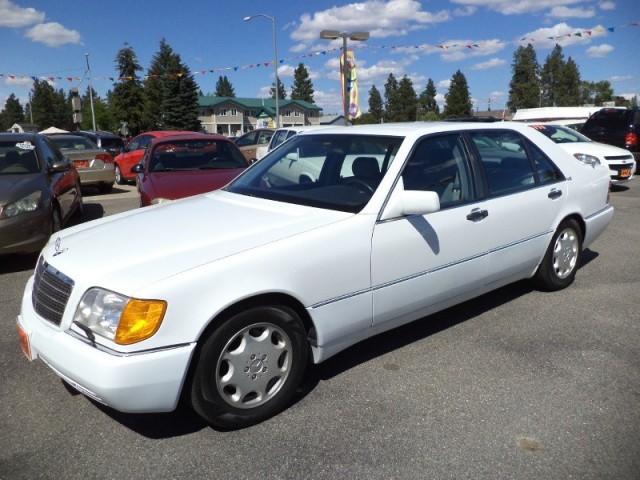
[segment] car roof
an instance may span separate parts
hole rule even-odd
[[[314,125],[312,126],[300,126],[282,127],[277,129],[276,131],[293,131],[297,133],[302,132],[317,130],[332,127],[329,125]]]
[[[120,136],[111,132],[97,130],[99,131],[89,131],[82,130],[75,132],[70,132],[73,133],[83,135],[83,134],[99,136],[100,137],[106,137],[121,138]]]
[[[184,135],[190,134],[191,135],[198,134],[198,132],[189,131],[171,130],[167,130],[165,131],[152,131],[142,132],[137,135],[149,135],[153,136],[157,138],[162,137]]]
[[[153,140],[152,139],[152,144],[155,145],[166,142],[170,142],[178,140],[182,141],[189,140],[219,140],[226,141],[231,143],[231,140],[221,135],[215,134],[209,134],[194,132],[183,132],[173,135],[165,135],[157,137]]]
[[[0,141],[16,141],[16,142],[28,140],[30,141],[34,141],[38,138],[42,138],[42,135],[34,133],[18,133],[4,132],[0,132]]]

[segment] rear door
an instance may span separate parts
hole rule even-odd
[[[532,273],[546,250],[553,232],[553,225],[562,206],[567,197],[567,186],[563,174],[542,151],[529,140],[516,131],[506,130],[473,130],[466,133],[484,174],[486,200],[489,253],[485,282],[490,285],[499,283],[504,284]]]

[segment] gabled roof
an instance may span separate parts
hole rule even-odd
[[[226,102],[234,103],[242,107],[250,109],[258,109],[263,108],[272,116],[275,112],[275,99],[269,98],[254,98],[232,97],[220,97],[207,95],[207,96],[199,96],[198,103],[200,107],[214,107]],[[279,99],[279,108],[285,108],[294,105],[296,105],[304,109],[318,111],[322,110],[319,106],[302,100]]]

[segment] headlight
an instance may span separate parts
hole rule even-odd
[[[85,293],[76,310],[74,317],[74,321],[89,328],[94,333],[122,345],[132,344],[151,337],[159,328],[166,310],[166,302],[159,300],[141,300],[132,298],[99,288],[91,288]]]
[[[170,199],[163,198],[157,197],[159,198],[154,198],[151,202],[152,205],[157,204],[159,204],[171,201]]]
[[[3,207],[1,211],[2,216],[7,217],[13,217],[22,213],[34,211],[38,208],[42,195],[42,191],[36,191],[14,202],[8,204]]]
[[[581,162],[595,167],[595,165],[600,165],[600,160],[596,157],[591,155],[579,153],[574,153],[574,157]]]

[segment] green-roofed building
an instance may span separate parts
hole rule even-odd
[[[275,100],[270,98],[240,98],[209,96],[199,96],[199,119],[204,129],[210,133],[217,133],[229,136],[240,135],[256,128],[269,127],[275,127]],[[280,125],[283,127],[296,126],[319,125],[322,109],[314,104],[300,100],[285,99],[279,101]]]

